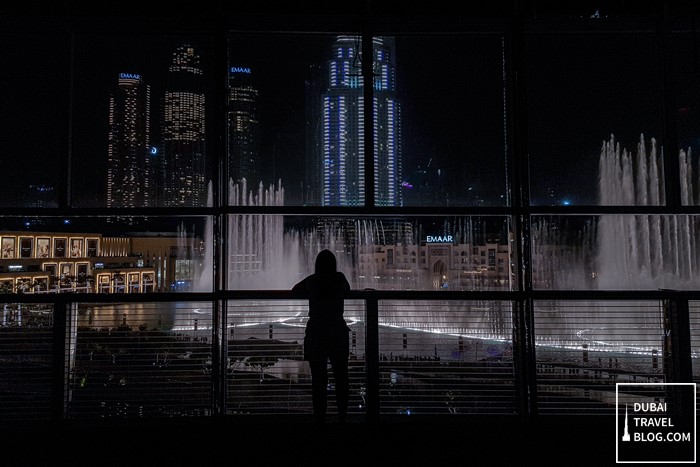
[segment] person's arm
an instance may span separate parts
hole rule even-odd
[[[307,297],[308,295],[308,281],[309,277],[307,277],[293,286],[292,290],[292,294],[295,296],[302,297]]]
[[[344,296],[347,296],[350,291],[350,286],[348,281],[347,280],[346,276],[342,273],[340,273],[342,277],[343,285],[343,290]]]

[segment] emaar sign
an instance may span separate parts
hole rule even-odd
[[[449,235],[443,236],[432,236],[428,235],[427,237],[426,235],[426,243],[452,243],[453,241],[453,236]]]
[[[251,69],[246,67],[231,67],[230,70],[231,73],[242,73],[251,74]]]
[[[126,73],[120,73],[119,78],[122,79],[130,79],[139,80],[141,79],[141,75],[140,74]]]

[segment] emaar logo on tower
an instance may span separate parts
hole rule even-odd
[[[141,79],[141,75],[140,74],[128,73],[120,73],[119,78],[122,79],[130,79],[139,80]]]
[[[242,73],[251,74],[251,69],[246,67],[231,67],[230,69],[230,73]]]
[[[696,463],[696,416],[695,403],[696,383],[647,383],[616,383],[616,463]]]

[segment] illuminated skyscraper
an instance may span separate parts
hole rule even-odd
[[[175,50],[168,74],[168,84],[165,91],[163,125],[164,192],[164,205],[169,206],[203,206],[206,201],[205,158],[205,98],[203,72],[200,62],[200,56],[191,45],[182,45]]]
[[[149,155],[150,123],[150,89],[139,74],[121,73],[118,79],[118,87],[110,94],[109,109],[109,127],[107,183],[107,207],[147,207],[151,205],[152,171]]]
[[[237,66],[229,68],[228,134],[228,153],[229,177],[237,182],[243,178],[247,180],[249,186],[257,185],[260,181],[259,170],[259,149],[258,90],[253,86],[251,68]]]
[[[322,98],[322,136],[323,140],[321,168],[323,172],[322,204],[332,206],[362,206],[365,202],[364,144],[363,91],[363,81],[361,63],[361,40],[354,36],[339,36],[332,47],[332,56],[327,65],[328,87]],[[395,63],[393,38],[375,37],[373,41],[374,95],[374,129],[375,205],[380,206],[401,206],[401,153],[400,106],[395,94]]]
[[[321,65],[313,65],[309,67],[307,79],[305,81],[305,94],[306,106],[305,110],[306,126],[306,152],[305,181],[303,185],[303,204],[310,205],[321,205],[324,185],[323,180],[324,175],[323,164],[323,120],[322,116],[323,104],[323,96],[327,89],[327,75]]]

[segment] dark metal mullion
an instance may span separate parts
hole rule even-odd
[[[688,300],[679,295],[662,301],[663,329],[663,357],[664,361],[663,368],[666,383],[693,383],[692,348],[690,329],[690,313]],[[671,402],[671,412],[676,419],[681,419],[686,426],[692,426],[694,421],[691,415],[695,413],[695,398],[688,400],[687,395],[687,389],[680,385],[671,385],[666,388],[667,394]]]
[[[526,295],[515,302],[514,331],[513,329],[514,349],[517,353],[514,357],[515,375],[519,412],[525,416],[534,415],[536,411],[536,385],[534,332],[532,290],[531,249],[530,239],[531,223],[529,192],[529,162],[527,133],[528,129],[527,112],[527,63],[525,47],[525,16],[521,2],[514,2],[508,47],[509,52],[507,89],[511,111],[509,121],[513,130],[510,134],[512,143],[506,157],[509,163],[510,205],[519,211],[513,217],[514,236],[512,253],[515,257],[515,265],[517,288]]]
[[[71,303],[66,301],[53,303],[53,322],[51,376],[51,418],[58,423],[66,417],[70,358],[68,354],[71,345],[68,314]],[[59,210],[69,211],[73,203],[72,199],[73,153],[73,133],[75,129],[73,125],[75,90],[75,32],[72,27],[65,31],[61,30],[61,34],[65,33],[68,37],[68,67],[66,71],[68,75],[68,90],[66,139],[64,150],[59,153],[59,164],[63,170],[58,172],[58,197],[57,202]]]
[[[374,84],[373,49],[373,28],[370,22],[372,0],[366,0],[362,28],[362,60],[363,94],[364,104],[362,109],[364,121],[363,133],[364,139],[364,177],[365,209],[371,209],[375,208],[375,168],[374,161],[375,157],[374,144]],[[378,423],[380,410],[378,320],[378,299],[369,297],[365,302],[366,345],[365,352],[366,378],[366,419],[368,423]]]
[[[228,204],[227,107],[227,89],[228,49],[226,20],[223,14],[217,18],[213,18],[213,28],[211,32],[213,57],[211,70],[213,83],[212,96],[214,123],[209,127],[214,129],[210,141],[210,147],[214,147],[217,160],[212,164],[213,206],[217,211],[212,217],[212,238],[204,240],[213,242],[213,261],[212,281],[214,297],[218,298],[220,291],[226,288],[227,248],[228,242],[226,232],[227,216],[220,208]],[[214,415],[222,416],[226,414],[226,365],[227,349],[225,331],[226,322],[225,318],[226,306],[222,300],[214,299],[212,303],[213,328],[212,333],[212,409]]]
[[[365,300],[366,313],[365,324],[366,337],[365,354],[366,378],[366,420],[368,423],[375,424],[379,422],[380,408],[380,389],[379,366],[378,302],[378,298],[369,298]]]
[[[690,328],[690,320],[689,301],[680,294],[674,292],[671,298],[662,300],[664,331],[664,369],[667,382],[678,383],[688,383],[693,381],[693,376],[691,355],[692,351]]]
[[[65,414],[67,375],[70,370],[68,367],[69,363],[67,353],[70,345],[69,338],[70,334],[67,330],[68,318],[67,320],[69,303],[63,302],[53,304],[52,354],[51,381],[51,416],[52,420],[59,422],[64,419]]]
[[[221,317],[222,309],[222,304],[220,300],[214,300],[210,302],[212,307],[212,373],[212,413],[215,415],[225,414],[225,397],[226,391],[224,387],[225,381],[225,373],[220,373],[221,362],[226,360],[225,349],[221,341],[222,331],[222,321]],[[213,238],[206,241],[214,241],[213,262],[213,286],[215,297],[220,290],[219,286],[220,264],[218,260],[220,256],[219,235],[221,220],[218,215],[213,217]]]

